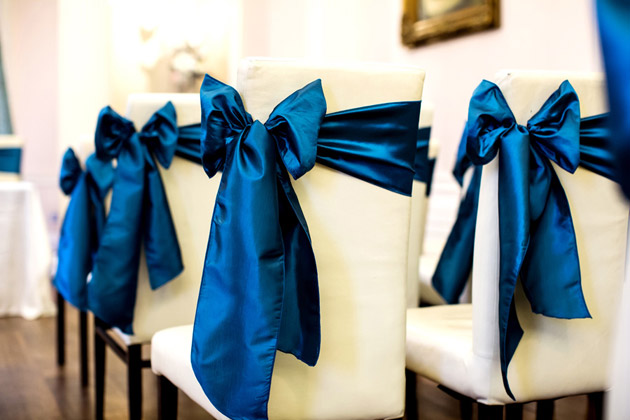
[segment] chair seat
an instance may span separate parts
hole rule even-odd
[[[407,335],[406,360],[407,368],[425,377],[441,384],[453,390],[466,395],[473,395],[472,375],[470,370],[473,357],[472,344],[472,330],[472,304],[460,304],[408,309],[407,314]]]
[[[156,374],[165,376],[178,388],[194,401],[218,420],[229,419],[224,416],[214,407],[206,396],[195,376],[192,367],[190,355],[192,342],[193,325],[182,326],[170,328],[157,332],[152,339],[152,350],[151,357],[152,369]]]

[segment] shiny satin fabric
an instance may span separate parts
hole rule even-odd
[[[58,251],[58,265],[53,284],[66,301],[83,311],[88,310],[87,299],[87,278],[92,269],[94,255],[98,247],[98,241],[105,222],[104,199],[113,182],[113,169],[110,163],[101,161],[92,155],[87,159],[85,172],[72,149],[68,149],[63,156],[60,178],[60,186],[64,194],[71,196],[63,221],[60,236]]]
[[[475,225],[477,210],[477,205],[481,176],[481,166],[474,166],[472,178],[464,198],[460,203],[456,219],[443,250],[432,279],[432,284],[448,304],[457,303],[468,281],[472,268]],[[615,171],[614,157],[607,143],[610,133],[609,114],[601,114],[593,116],[582,118],[580,124],[580,166],[613,181],[617,182],[617,175]],[[467,135],[465,131],[459,146],[458,155],[453,173],[458,183],[462,186],[463,176],[467,169],[473,166],[466,154]]]
[[[266,419],[272,373],[277,350],[291,354],[308,365],[314,366],[318,360],[321,340],[317,270],[306,222],[288,175],[297,179],[311,169],[316,161],[394,192],[410,195],[413,178],[414,147],[420,108],[419,102],[404,102],[371,106],[325,115],[326,104],[319,79],[289,96],[274,109],[266,123],[255,121],[245,110],[240,97],[234,89],[206,75],[201,90],[202,120],[202,165],[209,177],[223,170],[221,183],[216,199],[194,326],[191,360],[195,375],[212,404],[223,414],[233,419]]]
[[[582,292],[577,248],[570,210],[564,191],[550,162],[555,162],[561,169],[573,173],[579,164],[592,171],[612,179],[612,157],[603,144],[609,130],[606,114],[580,119],[578,97],[569,82],[565,81],[530,120],[526,127],[517,124],[499,88],[492,83],[484,81],[476,90],[471,101],[465,138],[466,156],[460,153],[455,171],[460,177],[467,166],[475,165],[475,172],[466,197],[460,205],[458,217],[444,250],[434,278],[441,279],[439,291],[455,303],[469,276],[472,259],[476,205],[476,201],[467,197],[478,197],[480,168],[499,154],[500,283],[499,312],[500,352],[502,375],[507,394],[513,398],[507,379],[507,368],[523,333],[516,316],[513,298],[517,279],[520,275],[524,290],[534,312],[548,316],[569,319],[590,317]],[[466,266],[467,270],[453,270],[452,266]]]
[[[450,232],[431,280],[434,288],[447,303],[457,303],[464,290],[472,269],[474,240],[478,201],[482,170],[480,166],[474,166],[473,173],[465,195],[461,201],[455,222]],[[466,154],[467,130],[465,130],[460,142],[453,174],[459,185],[463,187],[463,178],[466,171],[473,165]]]
[[[630,3],[626,0],[597,0],[597,7],[600,38],[607,83],[608,96],[612,123],[612,134],[610,146],[614,156],[615,169],[620,183],[626,196],[630,197],[630,148]]]
[[[423,127],[418,129],[416,145],[416,153],[414,162],[415,180],[422,182],[426,184],[426,196],[430,195],[431,188],[436,158],[428,158],[431,128],[432,127]]]
[[[135,303],[141,245],[144,249],[151,287],[155,289],[176,277],[183,269],[181,254],[163,185],[157,166],[157,161],[165,168],[169,167],[177,147],[178,132],[175,109],[170,102],[152,116],[139,133],[131,123],[106,106],[100,113],[95,136],[96,158],[107,163],[116,158],[117,162],[114,178],[111,205],[94,260],[91,280],[88,284],[88,306],[95,316],[112,326],[117,327],[126,333],[132,334],[133,311]]]
[[[22,148],[15,148],[0,148],[0,172],[20,173],[21,156]]]

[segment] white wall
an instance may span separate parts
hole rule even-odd
[[[501,28],[469,35],[413,49],[402,46],[400,38],[400,23],[402,15],[402,0],[244,0],[243,54],[250,55],[297,57],[349,61],[376,61],[417,65],[427,70],[423,100],[435,105],[433,136],[441,141],[441,149],[429,215],[428,235],[434,234],[445,236],[449,230],[456,211],[458,190],[450,174],[467,112],[468,101],[474,89],[483,78],[490,78],[498,70],[507,68],[591,71],[599,71],[601,67],[593,0],[502,0]]]
[[[47,211],[48,223],[53,226],[58,197],[57,176],[57,147],[58,111],[57,100],[59,91],[57,83],[58,42],[57,31],[57,0],[1,0],[0,5],[0,33],[7,90],[14,133],[22,138],[24,142],[22,161],[22,174],[24,179],[35,183],[41,194],[43,204]]]

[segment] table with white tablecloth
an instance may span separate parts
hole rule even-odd
[[[21,316],[27,319],[32,319],[42,316],[55,314],[55,306],[53,302],[50,279],[51,249],[43,211],[38,192],[33,183],[21,181],[0,182],[0,316]]]

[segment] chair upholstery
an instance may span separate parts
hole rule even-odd
[[[184,270],[177,278],[156,290],[152,290],[149,284],[148,273],[143,252],[140,267],[137,294],[133,325],[134,335],[128,335],[117,331],[126,344],[148,343],[155,332],[168,327],[193,323],[210,223],[210,219],[219,182],[218,177],[209,181],[200,164],[175,156],[170,168],[166,170],[158,165],[165,189],[183,258]],[[146,123],[153,113],[170,100],[176,108],[178,126],[199,123],[201,116],[198,94],[134,94],[128,98],[127,118],[134,122],[138,130]]]
[[[413,183],[411,216],[409,234],[409,249],[408,272],[407,297],[407,307],[418,307],[421,291],[421,286],[419,282],[419,258],[422,253],[424,240],[425,228],[427,217],[429,198],[426,194],[427,186],[425,183],[414,179]],[[432,106],[423,102],[422,104],[419,128],[431,127],[433,119],[434,110]],[[434,137],[431,137],[429,147],[429,158],[435,158],[440,147]]]
[[[592,319],[562,320],[534,314],[519,283],[515,297],[518,319],[525,332],[509,367],[508,378],[517,401],[524,402],[606,390],[609,385],[607,363],[623,280],[628,221],[628,206],[615,183],[581,167],[572,175],[554,166],[568,199],[576,234],[584,294]],[[504,404],[513,402],[505,392],[500,375],[498,317],[499,244],[498,207],[498,157],[483,168],[476,229],[472,289],[473,304],[409,310],[407,332],[407,367],[413,371],[485,404]],[[525,124],[563,80],[568,79],[578,93],[582,118],[606,112],[604,83],[600,75],[527,72],[507,72],[497,75],[497,81],[519,124]]]
[[[317,263],[320,291],[322,336],[320,357],[316,367],[308,367],[287,354],[277,353],[269,403],[269,418],[274,419],[368,419],[401,417],[404,409],[404,349],[408,235],[411,198],[396,194],[317,164],[314,169],[293,184],[309,227]],[[303,62],[249,59],[243,62],[239,70],[238,87],[247,109],[255,119],[265,121],[274,106],[294,91],[317,78],[321,78],[329,112],[386,102],[421,99],[424,72],[413,68],[370,65],[336,67],[310,65]],[[191,331],[183,328],[157,332],[152,343],[153,371],[167,378],[216,417],[223,418],[200,391],[190,365],[190,345],[172,346],[173,339],[189,343]]]

